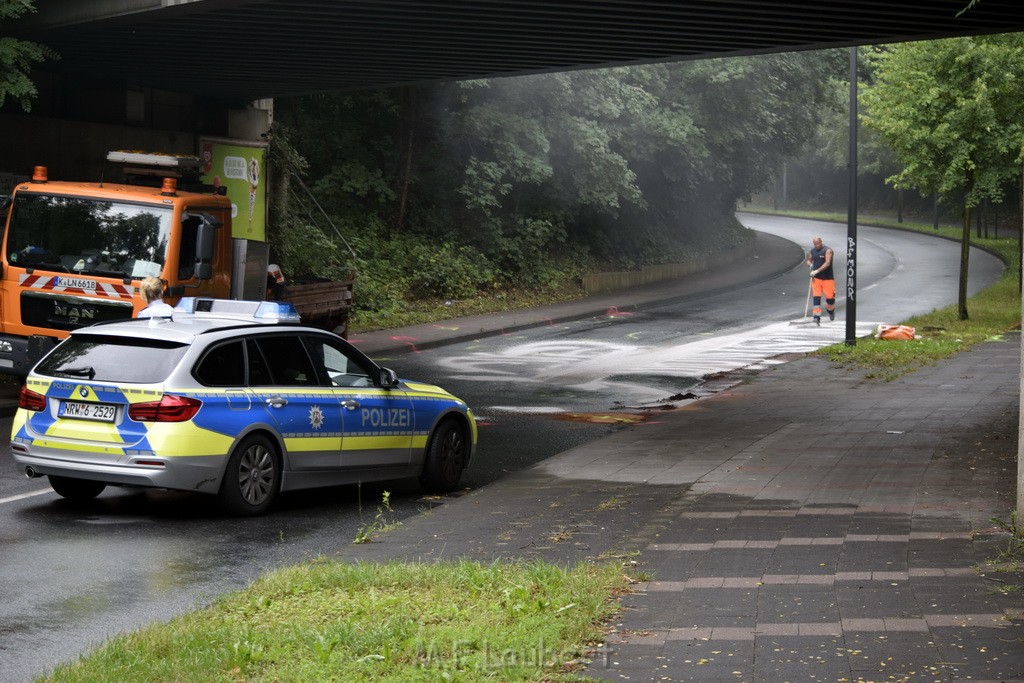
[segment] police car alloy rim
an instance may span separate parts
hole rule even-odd
[[[457,428],[450,428],[444,433],[441,448],[441,466],[444,471],[445,477],[449,480],[454,480],[458,478],[461,473],[463,452],[463,442],[461,430]]]
[[[275,466],[272,454],[260,444],[254,444],[243,452],[239,461],[238,474],[238,480],[242,495],[246,502],[252,505],[260,505],[272,494],[275,477]]]

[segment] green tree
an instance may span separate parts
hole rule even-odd
[[[690,252],[725,246],[744,237],[732,214],[738,201],[765,187],[780,162],[806,145],[815,129],[829,74],[841,72],[844,63],[841,51],[831,51],[630,67],[478,82],[446,105],[455,116],[457,133],[447,137],[466,150],[467,166],[448,170],[466,181],[460,189],[473,213],[464,224],[506,225],[508,238],[524,235],[520,220],[528,216],[536,223],[560,218],[567,242],[584,246],[596,257],[625,267],[669,260]],[[494,244],[493,230],[480,233]]]
[[[878,132],[897,154],[904,169],[888,179],[896,188],[916,188],[924,194],[936,193],[947,200],[962,193],[962,234],[958,305],[960,319],[968,319],[967,289],[971,211],[985,198],[1000,202],[1005,181],[1019,172],[1024,155],[1024,120],[1019,109],[1024,97],[1024,33],[903,44],[881,48],[872,57],[876,82],[861,92],[865,125]]]
[[[843,51],[825,51],[584,71],[447,84],[426,88],[312,96],[277,102],[276,120],[293,131],[290,140],[309,164],[309,184],[360,255],[361,303],[370,279],[377,303],[405,296],[463,297],[487,286],[545,287],[593,265],[618,269],[672,261],[734,245],[750,237],[734,217],[736,202],[767,186],[782,160],[806,146],[817,124],[829,74],[841,72],[846,64]],[[323,244],[317,243],[315,259],[324,260]],[[298,252],[309,240],[292,240]]]
[[[0,107],[8,97],[16,100],[24,111],[30,111],[32,99],[38,94],[29,74],[34,64],[49,59],[56,59],[57,55],[47,47],[31,42],[8,37],[0,36]],[[28,12],[35,11],[32,0],[0,0],[0,21],[4,21],[14,19]]]
[[[660,96],[667,111],[682,109],[693,122],[695,133],[682,146],[680,154],[641,156],[655,162],[644,176],[645,197],[658,196],[649,186],[667,188],[674,195],[672,220],[678,225],[694,219],[721,228],[732,222],[736,203],[767,187],[782,162],[803,150],[809,144],[819,121],[830,78],[843,70],[843,51],[817,51],[682,63],[670,71],[666,92]]]

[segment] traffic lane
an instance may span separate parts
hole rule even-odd
[[[709,296],[687,297],[633,311],[614,310],[588,319],[558,323],[389,358],[382,361],[404,374],[426,377],[446,385],[473,405],[477,413],[486,407],[509,404],[531,407],[529,396],[535,398],[535,406],[548,405],[553,394],[569,410],[609,410],[616,397],[606,393],[595,401],[589,392],[574,388],[596,377],[635,372],[646,356],[662,358],[663,351],[747,330],[755,330],[767,324],[802,318],[807,304],[809,280],[806,267],[797,266],[782,275],[754,285],[742,286],[743,271],[736,271],[737,287]],[[871,259],[861,274],[868,285],[884,280],[897,265],[896,257],[876,244],[867,244],[865,250]],[[687,390],[700,381],[700,377],[674,378],[672,384],[665,387],[666,394]],[[661,381],[655,367],[650,367],[649,380]]]
[[[960,247],[958,242],[918,232],[859,225],[857,232],[857,319],[894,323],[958,302]],[[821,236],[827,245],[833,248],[836,265],[837,311],[846,307],[847,227],[843,224],[773,216],[737,214],[743,224],[752,229],[770,233],[795,242],[808,251],[814,236]],[[997,256],[973,246],[970,251],[968,275],[968,295],[972,296],[995,282],[1006,268]]]
[[[457,394],[473,409],[480,435],[474,464],[462,474],[461,488],[478,489],[509,474],[536,464],[552,456],[602,437],[621,427],[621,423],[593,420],[575,413],[612,415],[614,398],[602,397],[558,383],[538,381],[521,372],[514,382],[505,373],[488,382],[492,375],[482,367],[477,369],[463,368],[472,377],[454,376],[443,362],[461,351],[472,353],[477,343],[436,348],[391,358],[378,359],[382,364],[392,368],[401,376],[416,376],[426,382],[459,388],[463,393]],[[557,415],[548,410],[534,411],[532,407],[546,408],[554,403],[568,408]],[[509,342],[528,339],[530,334],[518,334],[501,337]]]
[[[704,375],[726,372],[786,353],[803,352],[845,339],[845,297],[839,293],[836,322],[823,321],[822,327],[785,325],[806,319],[810,281],[805,266],[798,266],[768,281],[705,297],[685,298],[631,312],[612,311],[590,319],[551,325],[387,359],[402,374],[430,377],[469,401],[478,415],[514,421],[546,411],[549,415],[524,434],[516,446],[561,433],[554,421],[559,413],[613,410],[639,406],[647,408],[694,389]],[[858,335],[870,334],[879,322],[894,322],[956,302],[959,244],[925,234],[863,227],[858,238]],[[828,241],[845,238],[845,225],[754,216],[754,227],[794,240],[821,235]],[[973,293],[994,282],[1005,268],[1000,260],[985,251],[972,251],[970,288]],[[844,280],[845,253],[835,253],[835,269],[841,284]]]
[[[4,637],[0,639],[0,663],[5,681],[26,681],[94,646],[113,633],[135,629],[155,620],[167,619],[225,591],[245,586],[259,571],[261,554],[252,549],[255,540],[231,523],[223,525],[196,523],[200,513],[193,509],[189,515],[160,518],[152,505],[139,505],[142,496],[111,490],[89,505],[73,505],[52,495],[0,504],[4,533],[4,551],[0,557],[0,622]]]
[[[0,503],[11,497],[38,494],[44,491],[50,490],[45,479],[30,479],[15,467],[10,450],[11,417],[0,418]]]

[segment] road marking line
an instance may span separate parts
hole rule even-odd
[[[0,504],[3,504],[13,502],[23,499],[54,492],[49,488],[32,492],[4,498],[0,498]]]

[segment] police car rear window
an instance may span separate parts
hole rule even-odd
[[[118,338],[96,335],[75,335],[61,344],[42,360],[36,368],[36,372],[49,377],[127,383],[158,383],[166,379],[188,349],[188,345],[160,340],[129,338]]]

